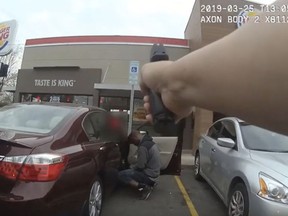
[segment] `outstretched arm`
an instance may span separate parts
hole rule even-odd
[[[265,21],[265,16],[272,16],[272,13],[267,14],[261,14],[261,23],[256,23],[252,20],[234,32],[219,40],[187,55],[174,62],[163,62],[149,63],[143,66],[141,74],[142,78],[141,88],[145,94],[148,87],[161,93],[164,104],[180,118],[190,115],[192,106],[196,106],[211,110],[220,112],[230,116],[236,116],[248,122],[282,133],[288,134],[288,117],[287,113],[288,107],[288,66],[287,62],[288,50],[287,46],[288,42],[288,23],[278,24],[270,24]],[[148,96],[145,97],[145,108],[149,110]],[[284,1],[279,1],[276,3],[282,5]],[[284,15],[279,12],[277,15]]]

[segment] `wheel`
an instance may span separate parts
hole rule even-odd
[[[249,200],[248,193],[246,187],[243,183],[237,183],[233,188],[230,194],[229,200],[228,211],[228,215],[231,216],[248,216],[249,210]]]
[[[196,180],[202,180],[202,178],[200,174],[200,154],[198,153],[196,153],[194,163],[194,175]]]
[[[97,177],[91,186],[89,194],[88,201],[85,205],[84,209],[84,213],[83,216],[98,216],[101,214],[103,197],[103,188],[101,180]]]

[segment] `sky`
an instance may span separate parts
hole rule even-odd
[[[0,0],[0,22],[15,19],[18,24],[18,28],[16,40],[16,44],[24,44],[26,39],[49,37],[66,36],[91,35],[126,35],[184,38],[184,31],[193,8],[194,0],[51,0],[47,1],[35,0]],[[253,0],[268,3],[274,0]]]
[[[47,1],[31,0],[0,0],[1,4],[0,13],[0,22],[15,19],[18,24],[16,43],[24,43],[26,39],[47,37],[66,36],[91,35],[127,35],[184,38],[184,31],[194,4],[194,0],[100,0],[51,0]]]

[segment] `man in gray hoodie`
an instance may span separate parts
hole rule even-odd
[[[129,144],[133,144],[138,147],[137,160],[136,164],[129,169],[123,170],[119,172],[119,180],[123,183],[131,186],[138,189],[138,191],[142,192],[142,199],[147,199],[152,192],[153,188],[156,184],[156,181],[160,174],[161,163],[160,160],[160,154],[157,146],[151,137],[148,134],[142,135],[139,131],[133,130],[128,137]]]

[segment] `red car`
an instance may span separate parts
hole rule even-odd
[[[67,104],[54,104],[16,103],[0,108],[0,209],[1,215],[21,216],[44,215],[54,216],[73,215],[86,215],[95,216],[101,213],[103,195],[111,191],[117,182],[117,173],[123,160],[123,153],[128,146],[123,145],[124,137],[117,125],[110,114],[100,108]],[[163,148],[163,173],[180,174],[180,166],[181,148],[174,143]],[[167,158],[167,147],[171,153]],[[177,148],[178,153],[174,152]]]

